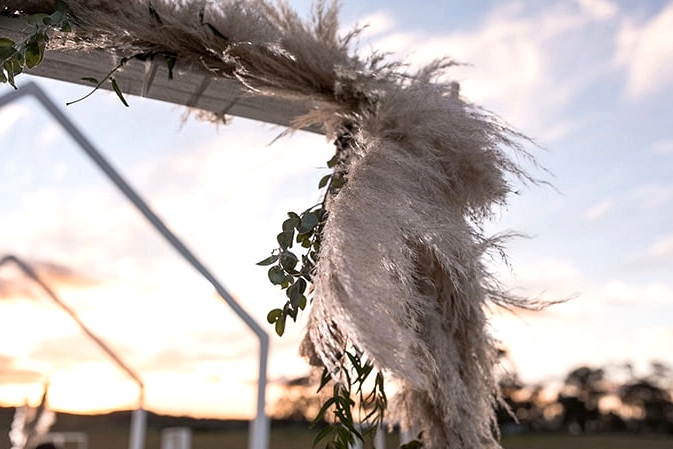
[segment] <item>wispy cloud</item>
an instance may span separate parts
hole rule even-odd
[[[655,209],[663,207],[668,203],[673,200],[673,184],[669,185],[657,184],[646,184],[636,188],[630,195],[630,198],[638,204],[641,208],[648,209]]]
[[[614,23],[619,15],[619,8],[611,2],[600,0],[586,0],[572,4],[568,2],[556,2],[532,14],[516,2],[508,3],[495,9],[474,29],[430,35],[423,30],[405,28],[403,19],[398,17],[395,28],[372,38],[374,48],[392,52],[417,67],[442,56],[449,56],[455,60],[469,65],[456,67],[451,75],[461,83],[461,93],[471,100],[494,110],[516,126],[533,132],[540,139],[547,142],[562,137],[583,123],[582,119],[565,117],[562,111],[576,95],[610,69],[611,63],[605,56],[600,37],[604,37],[608,31],[602,29],[601,25]]]
[[[0,354],[0,385],[11,384],[27,384],[44,383],[46,378],[45,373],[32,369],[27,369],[16,365],[15,358],[6,355]]]
[[[603,286],[599,294],[606,303],[650,305],[655,304],[673,304],[673,286],[660,282],[643,285],[635,285],[627,283],[623,281],[611,281]]]
[[[630,99],[641,99],[655,94],[673,85],[673,72],[669,68],[669,62],[673,57],[673,3],[669,3],[655,16],[643,23],[636,23],[632,21],[626,21],[618,35],[618,50],[615,57],[615,63],[626,70],[627,77],[626,94]]]
[[[613,17],[619,12],[619,6],[613,2],[606,0],[577,0],[578,4],[593,17],[599,20],[605,20]]]
[[[616,201],[612,198],[607,198],[594,205],[587,210],[585,214],[585,218],[590,221],[598,220],[603,217],[611,211],[616,206]]]
[[[668,234],[661,237],[649,247],[648,254],[659,259],[664,258],[668,258],[673,260],[673,234]]]
[[[666,140],[661,140],[654,143],[650,148],[650,153],[658,155],[669,155],[673,154],[673,139],[664,139]]]

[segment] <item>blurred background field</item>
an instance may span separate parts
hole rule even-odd
[[[573,435],[557,432],[539,433],[507,434],[502,436],[502,445],[506,449],[673,449],[673,435],[659,434],[630,434],[622,433]],[[246,421],[231,420],[197,419],[149,414],[145,449],[161,449],[161,429],[184,426],[192,428],[192,449],[246,449],[248,434]],[[88,449],[128,449],[130,412],[115,412],[110,414],[100,415],[80,415],[58,414],[56,423],[52,429],[53,432],[86,432],[88,439]],[[305,423],[275,420],[272,424],[270,449],[311,449],[317,431]],[[0,431],[6,436],[11,424],[13,409],[0,407]],[[393,449],[399,447],[399,435],[395,432],[388,435],[386,449]],[[9,439],[0,437],[0,449],[10,449]],[[324,448],[324,442],[315,447]],[[371,444],[366,444],[365,449],[371,448]]]

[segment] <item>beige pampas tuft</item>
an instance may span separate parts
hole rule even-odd
[[[349,38],[338,37],[337,5],[318,2],[311,22],[305,22],[284,3],[273,4],[264,0],[208,2],[198,1],[70,0],[77,40],[64,37],[58,45],[77,48],[108,47],[126,57],[139,53],[171,53],[181,62],[204,66],[216,76],[236,78],[254,95],[273,95],[296,98],[314,105],[311,113],[296,119],[296,126],[319,125],[331,139],[347,136],[349,143],[341,148],[338,169],[346,175],[347,185],[326,201],[327,216],[314,278],[314,298],[301,352],[314,362],[336,370],[344,348],[351,343],[364,352],[378,368],[398,380],[402,388],[391,406],[391,416],[404,427],[421,427],[424,447],[431,449],[496,448],[494,406],[499,395],[493,369],[497,359],[494,342],[487,330],[485,308],[491,305],[533,307],[538,305],[506,294],[488,274],[482,261],[485,253],[499,246],[500,238],[483,236],[482,225],[494,205],[504,204],[511,189],[506,176],[530,180],[505,151],[507,147],[521,153],[518,143],[523,138],[491,115],[458,96],[454,85],[435,82],[452,64],[441,60],[412,75],[404,74],[399,64],[386,64],[378,54],[364,60],[350,52]]]

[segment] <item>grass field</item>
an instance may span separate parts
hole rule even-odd
[[[623,434],[574,436],[565,434],[518,434],[503,436],[502,444],[505,449],[673,449],[673,435],[663,435],[643,436]],[[195,429],[192,434],[192,449],[247,449],[248,445],[247,423],[243,421],[233,422],[215,420],[207,422],[181,417],[173,417],[150,414],[145,442],[145,449],[161,449],[161,429],[176,426],[184,426]],[[57,432],[86,432],[88,439],[88,449],[128,449],[130,414],[129,411],[97,416],[59,414],[52,431]],[[269,449],[311,449],[317,430],[308,428],[308,425],[296,424],[291,425],[273,422]],[[11,449],[8,434],[14,410],[0,407],[0,449]],[[396,449],[399,445],[399,438],[397,434],[388,434],[387,449]],[[76,445],[69,445],[62,449],[73,449]],[[371,444],[366,444],[364,449],[371,449]],[[325,446],[324,442],[316,448],[321,449]]]
[[[673,449],[673,436],[594,435],[584,436],[542,434],[540,435],[515,435],[503,437],[502,443],[505,449]],[[192,438],[192,449],[247,449],[247,431],[211,432],[194,432]],[[270,449],[311,449],[314,432],[298,429],[279,429],[272,431]],[[108,431],[100,430],[89,433],[89,449],[128,449],[128,433],[114,428]],[[160,449],[160,432],[155,430],[148,430],[145,449]],[[395,449],[398,441],[396,435],[390,435],[387,449]],[[0,444],[0,448],[10,448],[5,444]]]

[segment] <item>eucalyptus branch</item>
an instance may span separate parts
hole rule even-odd
[[[332,396],[327,399],[319,411],[313,422],[313,426],[322,421],[327,421],[328,425],[317,434],[314,440],[314,446],[327,439],[326,449],[348,449],[354,445],[356,439],[364,442],[366,438],[373,440],[376,432],[383,424],[387,403],[387,399],[384,388],[384,374],[377,370],[373,384],[369,390],[364,388],[365,382],[375,370],[372,363],[363,359],[360,351],[355,348],[345,351],[341,365],[336,373],[330,373],[326,368],[323,371],[318,392],[325,388],[328,384],[332,384]]]
[[[62,32],[71,32],[70,18],[67,5],[60,0],[56,0],[55,10],[52,14],[40,13],[27,16],[25,20],[32,31],[25,39],[18,43],[6,37],[0,37],[0,83],[8,83],[16,90],[15,77],[27,69],[31,69],[41,63],[44,57],[46,46],[49,41],[49,31],[56,28]]]
[[[306,292],[319,257],[322,232],[327,216],[327,200],[337,195],[346,183],[350,156],[356,146],[357,126],[348,121],[335,141],[336,152],[326,165],[333,170],[319,181],[318,189],[325,189],[322,202],[309,208],[301,214],[289,212],[288,217],[283,223],[281,233],[277,235],[278,248],[269,256],[257,264],[263,266],[269,266],[268,275],[270,281],[285,291],[288,299],[282,308],[274,308],[267,315],[268,322],[274,325],[277,335],[283,336],[288,316],[295,321],[300,310],[304,310],[307,302]],[[314,446],[326,440],[326,449],[347,449],[353,446],[357,440],[373,439],[375,433],[383,424],[387,403],[382,372],[374,370],[374,364],[365,358],[361,350],[352,346],[343,350],[337,370],[332,372],[324,367],[318,393],[328,385],[332,385],[332,394],[322,405],[314,420],[313,425],[323,422],[329,423],[315,437]],[[290,249],[296,241],[305,252],[299,256]],[[368,380],[375,371],[373,385],[368,390],[365,385],[373,384]]]
[[[130,106],[125,99],[122,92],[113,76],[115,72],[116,72],[120,69],[128,62],[129,58],[124,57],[120,61],[103,79],[99,81],[95,78],[91,77],[85,77],[81,80],[90,82],[95,85],[89,93],[78,99],[66,103],[67,106],[77,103],[89,97],[99,89],[103,85],[105,81],[110,80],[113,89],[122,103],[127,107]]]
[[[72,32],[69,8],[63,0],[55,0],[55,10],[51,14],[43,13],[37,13],[25,17],[27,25],[32,28],[32,32],[22,41],[18,43],[6,37],[0,37],[0,83],[8,83],[16,90],[15,77],[27,69],[32,69],[43,61],[46,48],[50,38],[48,33],[53,30],[58,30],[62,32]],[[129,106],[122,91],[113,75],[131,59],[137,59],[142,61],[159,56],[164,56],[169,80],[173,80],[173,71],[177,58],[175,53],[168,51],[152,51],[122,58],[119,63],[100,80],[93,77],[85,77],[81,79],[94,84],[92,91],[80,98],[65,104],[71,105],[79,102],[89,97],[100,88],[106,81],[110,81],[113,90],[124,105]],[[149,7],[149,15],[161,25],[161,18],[150,2]]]

